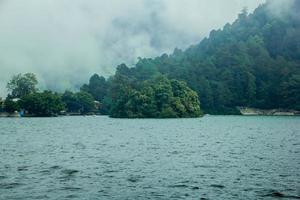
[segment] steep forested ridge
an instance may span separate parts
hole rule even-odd
[[[209,37],[201,41],[198,45],[192,46],[184,51],[177,49],[170,55],[165,54],[154,59],[140,59],[134,68],[128,69],[130,74],[140,81],[146,80],[158,74],[163,74],[170,78],[180,80],[186,81],[189,86],[198,93],[200,100],[202,109],[207,113],[218,114],[225,114],[236,113],[236,106],[245,106],[268,109],[273,108],[296,109],[300,110],[300,13],[299,1],[295,1],[295,5],[291,9],[286,12],[274,13],[268,8],[270,2],[260,6],[252,14],[248,14],[245,9],[234,23],[225,25],[222,30],[214,30],[210,33]]]
[[[237,107],[251,107],[265,109],[289,109],[300,110],[300,0],[295,0],[290,8],[277,9],[272,8],[274,1],[268,0],[265,4],[259,6],[252,14],[248,14],[246,8],[241,12],[236,21],[231,24],[226,24],[222,29],[211,31],[209,37],[202,40],[199,44],[192,46],[184,51],[177,49],[170,55],[165,54],[156,58],[140,58],[136,65],[130,68],[123,64],[118,66],[115,75],[107,79],[96,74],[91,77],[89,83],[82,86],[80,92],[74,93],[67,91],[63,94],[52,93],[48,91],[41,93],[36,90],[37,81],[35,75],[30,73],[15,75],[7,86],[10,93],[4,102],[0,102],[0,110],[11,112],[23,108],[31,114],[44,115],[58,115],[61,108],[69,112],[85,114],[98,111],[100,105],[100,112],[115,117],[141,118],[146,117],[156,118],[173,117],[197,117],[203,113],[218,114],[239,114]],[[19,103],[14,102],[12,98],[22,98]],[[31,107],[38,103],[45,106]],[[101,103],[96,105],[94,99]]]
[[[188,86],[198,94],[202,109],[205,113],[216,114],[236,114],[240,112],[235,108],[241,106],[265,109],[278,108],[300,110],[300,1],[294,1],[294,5],[289,9],[284,9],[275,12],[270,8],[272,1],[259,6],[252,14],[248,14],[245,8],[234,23],[225,25],[223,29],[211,31],[209,37],[202,40],[199,44],[192,46],[184,51],[177,49],[170,55],[165,54],[156,58],[140,58],[135,67],[129,68],[123,64],[117,67],[116,75],[107,80],[105,84],[98,84],[98,88],[105,87],[106,94],[99,98],[94,94],[95,99],[103,100],[105,111],[114,106],[115,102],[112,97],[120,87],[111,87],[119,82],[120,77],[126,77],[123,88],[133,88],[145,81],[163,75],[170,79],[174,79],[186,82]],[[130,91],[123,91],[125,96]],[[89,90],[84,85],[85,91]],[[90,88],[96,87],[90,84]]]

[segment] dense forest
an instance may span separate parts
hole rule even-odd
[[[66,91],[63,95],[46,91],[42,93],[35,92],[36,79],[29,74],[28,80],[31,80],[33,86],[27,88],[32,92],[27,92],[23,89],[18,90],[13,79],[7,86],[12,92],[4,102],[4,106],[9,110],[21,107],[34,113],[51,115],[63,109],[69,112],[87,113],[96,111],[102,114],[108,114],[112,117],[133,118],[149,117],[153,118],[176,117],[199,117],[202,113],[217,114],[239,114],[238,107],[251,107],[263,109],[271,109],[275,108],[300,110],[300,2],[296,1],[291,9],[277,13],[271,12],[269,8],[269,0],[249,15],[246,8],[239,15],[236,21],[231,24],[226,24],[222,29],[211,31],[210,35],[199,43],[185,50],[175,49],[171,55],[164,54],[155,58],[140,58],[134,67],[130,68],[123,64],[118,66],[115,75],[107,79],[96,74],[91,77],[89,83],[83,85],[77,93]],[[22,98],[18,105],[9,99],[14,97]],[[51,104],[57,108],[49,111],[46,106]],[[94,99],[100,103],[98,107],[93,104]],[[43,112],[34,111],[44,106]],[[41,102],[43,98],[48,101],[48,104]],[[36,106],[32,106],[32,102],[37,102]],[[22,79],[21,74],[20,77],[13,77]]]
[[[248,14],[246,8],[240,13],[237,20],[231,24],[227,24],[220,30],[212,30],[209,37],[202,40],[199,44],[192,46],[184,51],[177,49],[170,55],[165,54],[156,58],[140,58],[137,64],[133,68],[129,68],[124,65],[120,65],[117,69],[116,76],[108,80],[103,86],[107,87],[110,92],[109,85],[114,83],[119,73],[131,80],[129,84],[141,82],[152,79],[157,76],[163,75],[169,78],[186,82],[189,87],[198,93],[201,106],[205,113],[216,114],[238,114],[237,107],[252,107],[264,109],[280,108],[285,109],[293,109],[300,110],[300,5],[299,1],[295,1],[295,5],[289,11],[278,13],[274,13],[270,11],[269,6],[270,1],[267,3],[259,6],[252,14]],[[99,100],[110,96],[103,93],[103,95]],[[95,94],[94,98],[99,98]]]
[[[110,83],[107,85],[105,79],[95,74],[90,80],[89,85],[83,85],[79,92],[65,91],[63,94],[45,90],[47,91],[40,92],[37,87],[38,81],[35,74],[30,73],[14,75],[8,83],[7,87],[10,92],[6,99],[2,102],[0,98],[0,112],[14,113],[15,114],[20,113],[21,116],[38,117],[48,117],[62,115],[79,115],[102,114],[108,114],[112,117],[119,118],[169,118],[198,117],[202,115],[200,108],[199,98],[197,94],[187,86],[185,82],[169,79],[165,76],[158,76],[150,80],[139,82],[132,81],[128,76],[118,73],[112,78]]]
[[[7,86],[9,93],[5,100],[0,100],[0,112],[14,113],[17,112],[24,116],[41,117],[49,117],[54,116],[63,115],[67,113],[77,115],[82,115],[91,114],[99,112],[99,103],[96,102],[91,94],[83,91],[76,92],[66,91],[62,94],[46,90],[41,92],[37,87],[38,81],[35,74],[31,73],[26,73],[24,74],[20,74],[13,76],[11,80],[8,82]]]

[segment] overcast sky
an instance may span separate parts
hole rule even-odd
[[[211,30],[220,28],[225,24],[236,19],[237,15],[245,6],[251,11],[266,0],[125,0],[0,0],[0,96],[4,96],[6,83],[12,75],[18,73],[33,72],[37,74],[42,88],[57,89],[68,89],[73,88],[87,81],[93,73],[108,76],[114,73],[115,66],[123,62],[132,65],[138,57],[151,57],[172,52],[175,47],[185,48],[192,44],[200,42],[202,38],[208,35]]]

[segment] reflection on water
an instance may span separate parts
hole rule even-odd
[[[198,119],[135,120],[113,119],[105,117],[83,117],[0,119],[0,199],[141,199],[272,199],[277,198],[300,199],[300,117],[252,117],[230,116],[209,116]]]

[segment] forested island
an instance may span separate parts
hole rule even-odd
[[[123,64],[118,66],[114,76],[105,78],[96,74],[91,77],[88,84],[84,84],[78,92],[66,91],[62,94],[50,91],[39,92],[36,86],[38,82],[33,73],[15,75],[7,85],[9,92],[7,98],[1,101],[1,110],[9,113],[19,111],[28,116],[57,116],[65,113],[88,114],[92,113],[103,114],[119,118],[165,118],[198,117],[204,114],[241,114],[239,107],[250,107],[261,109],[300,110],[300,1],[295,1],[293,9],[286,12],[282,12],[278,15],[272,14],[268,9],[268,1],[249,14],[245,8],[239,15],[237,20],[231,24],[226,24],[223,29],[211,31],[209,37],[202,40],[199,44],[192,46],[184,51],[177,49],[170,55],[165,54],[155,58],[140,58],[134,67],[130,68]]]

